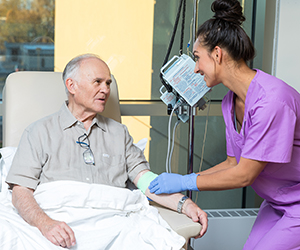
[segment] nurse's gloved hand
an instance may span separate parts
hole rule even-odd
[[[192,173],[193,174],[183,175],[172,173],[162,173],[152,181],[148,187],[151,193],[159,194],[166,193],[164,194],[176,193],[188,190],[195,191],[199,191],[197,187],[197,178],[198,174]]]

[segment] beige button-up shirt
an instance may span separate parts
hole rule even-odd
[[[10,170],[6,180],[7,184],[15,184],[34,189],[40,184],[52,181],[63,180],[71,180],[89,183],[105,184],[120,187],[126,187],[126,183],[129,178],[132,182],[139,172],[146,169],[149,169],[149,165],[140,149],[135,146],[126,126],[119,123],[111,119],[98,115],[94,119],[92,124],[87,132],[82,123],[77,120],[69,110],[65,103],[59,111],[36,122],[27,127],[22,136]],[[79,137],[86,133],[87,134],[94,157],[95,161],[95,165],[90,165],[85,163],[83,157],[83,153],[86,149],[77,143]]]

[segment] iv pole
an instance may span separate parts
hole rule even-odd
[[[189,122],[189,138],[188,142],[189,146],[188,151],[188,168],[187,170],[188,174],[193,173],[193,165],[194,145],[194,117],[196,113],[196,108],[194,107],[189,107],[189,115],[190,113]],[[198,0],[194,0],[194,9],[193,18],[192,37],[192,46],[196,38],[197,23],[198,17]],[[192,191],[188,191],[188,197],[192,199]]]

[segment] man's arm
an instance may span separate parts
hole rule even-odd
[[[208,224],[207,214],[196,205],[191,199],[187,199],[184,203],[182,209],[182,213],[186,215],[191,218],[194,222],[199,222],[202,226],[202,228],[198,237],[195,238],[197,238],[201,237],[206,233]],[[184,195],[180,193],[168,194],[163,194],[157,195],[153,193],[150,193],[149,189],[147,188],[144,194],[152,200],[161,205],[169,208],[173,210],[177,211],[177,207],[180,200]],[[145,170],[140,172],[134,180],[134,184],[137,186],[138,181],[142,175],[149,171],[150,170]]]
[[[22,218],[28,223],[33,226],[37,227],[46,238],[55,245],[70,248],[76,244],[75,235],[71,228],[64,222],[53,220],[43,211],[37,203],[33,195],[33,190],[22,186],[14,185],[12,195],[12,202],[15,207],[18,211]]]

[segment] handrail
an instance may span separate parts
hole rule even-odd
[[[140,101],[140,100],[133,101],[121,100],[120,103],[121,115],[124,116],[167,116],[167,108],[165,104],[161,101],[153,101],[149,100],[149,101],[144,100]],[[216,101],[210,104],[209,116],[222,116],[221,106],[221,102],[220,101]],[[207,114],[207,109],[203,110],[197,110],[196,116],[206,116]],[[0,103],[0,116],[4,115],[3,114],[3,105],[4,104]]]

